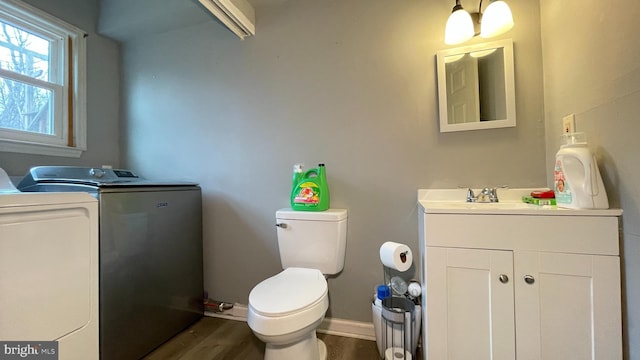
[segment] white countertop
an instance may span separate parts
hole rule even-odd
[[[548,189],[541,186],[541,188],[501,189],[497,190],[499,201],[498,203],[482,203],[466,202],[466,197],[467,189],[418,189],[418,202],[424,212],[430,214],[473,214],[484,215],[489,214],[514,215],[563,216],[619,216],[623,213],[621,209],[570,209],[547,205],[543,206],[528,204],[522,202],[522,196],[530,195],[531,191],[537,190]],[[473,191],[479,191],[477,188]]]

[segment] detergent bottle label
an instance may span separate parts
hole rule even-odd
[[[319,202],[320,198],[320,189],[316,183],[309,181],[301,183],[298,187],[299,190],[296,194],[293,200],[294,204],[304,204],[307,206],[317,206]]]
[[[567,183],[561,160],[557,159],[554,171],[554,189],[556,201],[557,203],[568,204],[572,203],[572,193],[569,184]]]

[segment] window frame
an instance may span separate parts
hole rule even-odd
[[[87,118],[86,103],[86,32],[22,1],[12,0],[1,0],[0,5],[0,20],[20,28],[48,36],[55,36],[57,48],[52,44],[52,56],[56,57],[55,71],[57,78],[55,83],[29,78],[28,84],[37,84],[54,92],[54,122],[55,135],[39,134],[4,128],[0,128],[0,151],[70,157],[79,157],[87,148],[86,122]],[[21,75],[0,68],[0,75],[9,80],[20,81]]]

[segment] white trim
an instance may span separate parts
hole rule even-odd
[[[354,338],[366,340],[375,341],[375,334],[373,324],[372,322],[363,322],[334,318],[325,318],[317,330],[317,332],[332,335]],[[206,311],[205,316],[245,322],[247,321],[248,306],[244,304],[236,303],[232,309],[219,313]]]
[[[199,0],[200,4],[202,5],[230,30],[242,39],[255,34],[255,12],[252,6],[245,0]]]
[[[72,55],[70,59],[74,61],[73,71],[76,75],[73,79],[73,92],[74,124],[75,148],[82,150],[87,150],[87,70],[86,37],[82,35],[72,39],[73,44]]]
[[[327,334],[361,339],[375,341],[376,339],[373,324],[372,322],[361,322],[357,321],[333,318],[325,318],[317,330],[318,332]]]
[[[44,155],[64,157],[73,157],[78,158],[81,156],[83,149],[76,147],[59,146],[42,144],[25,142],[13,141],[5,139],[0,139],[0,151],[4,152],[23,153],[27,154]]]
[[[513,39],[505,39],[491,42],[474,44],[456,48],[452,48],[438,51],[436,56],[439,115],[440,132],[451,132],[469,130],[490,129],[516,126],[515,91],[513,50]],[[467,123],[451,124],[448,122],[447,81],[445,57],[453,55],[465,54],[474,51],[479,51],[492,49],[503,48],[504,67],[506,119],[496,119],[489,121],[480,121]]]
[[[29,22],[36,22],[40,25],[46,25],[50,27],[54,26],[61,30],[68,32],[83,33],[85,31],[60,19],[38,8],[18,0],[3,0],[0,4],[0,8],[3,9],[8,10],[15,14],[19,14],[18,19],[28,18]]]

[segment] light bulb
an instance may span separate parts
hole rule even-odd
[[[460,7],[459,9],[454,11],[448,18],[445,29],[445,43],[450,45],[462,43],[472,38],[475,34],[472,19],[469,13]]]
[[[510,30],[514,25],[514,23],[511,11],[508,5],[503,0],[498,0],[490,3],[486,9],[482,17],[480,37],[486,38],[496,36],[504,33]]]

